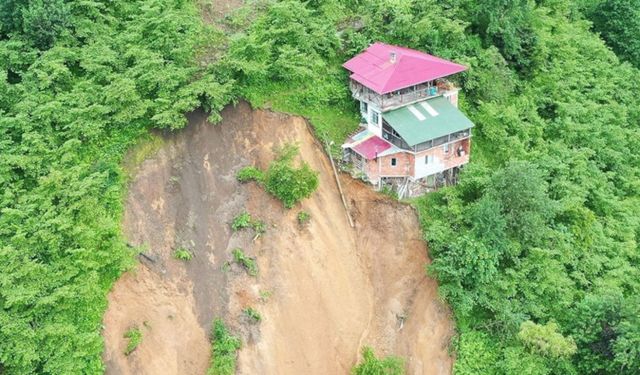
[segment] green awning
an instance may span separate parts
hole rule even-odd
[[[383,113],[382,118],[405,140],[410,147],[429,140],[474,127],[473,123],[444,97],[438,97]]]

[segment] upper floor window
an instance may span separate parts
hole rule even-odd
[[[443,151],[445,154],[449,153],[449,148],[450,144],[448,143],[446,144],[444,144],[443,147]]]
[[[391,158],[391,166],[396,166],[397,164],[397,159],[395,158]]]
[[[375,125],[377,128],[379,125],[379,116],[380,116],[378,112],[374,110],[372,110],[371,113],[371,124]]]
[[[368,103],[364,101],[361,101],[360,104],[360,109],[362,114],[367,114],[368,112]]]

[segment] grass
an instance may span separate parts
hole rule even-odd
[[[181,247],[174,251],[173,256],[176,259],[184,261],[188,261],[192,259],[193,257],[193,253],[187,249]]]
[[[232,335],[227,328],[221,319],[216,319],[213,324],[212,331],[212,354],[210,364],[206,375],[232,375],[236,373],[236,364],[237,352],[241,347],[241,342],[239,338]]]
[[[261,317],[260,313],[252,307],[248,307],[243,310],[244,315],[248,318],[251,323],[255,324],[260,322],[262,318]]]
[[[255,260],[247,256],[241,248],[235,248],[232,253],[234,260],[239,264],[246,270],[249,275],[255,277],[258,273],[258,268]]]
[[[148,132],[141,136],[139,141],[132,147],[128,150],[123,163],[123,168],[128,179],[132,177],[137,167],[141,165],[144,161],[153,155],[163,146],[164,142],[163,138],[157,134],[152,132]]]
[[[245,95],[254,107],[269,107],[276,111],[290,113],[306,117],[310,120],[317,135],[324,141],[332,142],[339,147],[349,134],[358,128],[359,116],[355,102],[352,100],[344,81],[340,80],[339,84],[345,91],[343,99],[338,102],[322,102],[310,103],[300,98],[307,97],[313,91],[313,87],[306,88],[296,84],[288,84],[274,83],[251,88]]]
[[[123,337],[129,340],[125,349],[124,354],[128,356],[138,347],[142,340],[142,333],[138,327],[132,327],[125,333]]]

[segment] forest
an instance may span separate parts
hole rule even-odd
[[[224,20],[224,27],[207,23],[201,15],[207,1],[171,0],[80,1],[74,0],[6,0],[0,4],[0,374],[93,374],[103,372],[101,326],[107,293],[114,281],[135,263],[136,250],[128,247],[119,230],[128,175],[121,163],[129,147],[144,140],[150,129],[179,129],[187,123],[184,113],[203,106],[216,121],[223,106],[243,98],[255,106],[308,116],[320,138],[339,144],[357,125],[357,111],[341,63],[376,40],[407,46],[462,63],[470,68],[459,76],[462,109],[475,123],[472,160],[456,185],[414,200],[433,262],[425,271],[439,281],[439,294],[452,307],[457,331],[452,343],[457,374],[640,374],[640,110],[640,0],[365,0],[251,1]]]

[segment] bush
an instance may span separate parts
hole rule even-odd
[[[240,169],[236,175],[237,180],[242,183],[251,181],[262,182],[264,178],[264,173],[260,170],[253,166],[247,166]]]
[[[362,362],[352,369],[352,375],[400,375],[404,374],[404,368],[402,359],[397,357],[387,357],[383,359],[380,359],[376,357],[373,351],[370,347],[364,347],[362,351],[363,357]]]
[[[241,347],[241,343],[240,339],[232,335],[228,330],[221,319],[215,319],[212,330],[212,355],[207,375],[232,375],[236,373],[236,360],[237,352]]]
[[[318,188],[318,173],[312,170],[307,163],[302,162],[300,167],[296,168],[292,166],[294,157],[298,152],[297,146],[292,145],[286,145],[277,153],[279,154],[275,161],[271,163],[265,175],[265,189],[282,201],[286,208],[291,208],[297,203],[303,199],[308,197]]]
[[[261,316],[258,311],[251,307],[250,307],[243,309],[243,312],[250,322],[255,324],[261,321]]]
[[[308,212],[304,211],[300,211],[297,216],[297,219],[300,226],[302,226],[309,222],[311,218],[311,216]]]
[[[243,229],[251,227],[252,221],[251,215],[247,212],[245,211],[234,218],[231,225],[233,231],[237,231]]]
[[[241,248],[235,248],[232,253],[235,261],[243,267],[247,272],[251,276],[257,276],[258,270],[257,264],[256,264],[255,260],[249,257],[248,258]]]
[[[124,338],[126,338],[129,340],[126,347],[124,354],[128,356],[130,354],[138,347],[142,340],[142,333],[138,327],[132,327],[124,334]]]
[[[178,248],[178,249],[174,251],[173,256],[174,258],[179,260],[188,261],[192,259],[194,254],[187,249],[183,248]]]

